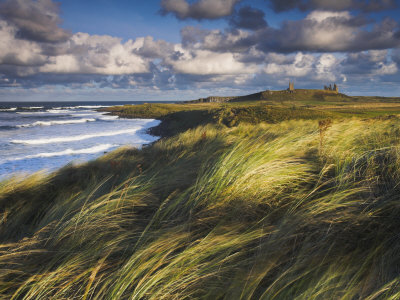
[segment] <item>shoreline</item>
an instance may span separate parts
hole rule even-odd
[[[142,129],[146,132],[145,133],[154,137],[159,137],[159,139],[158,140],[162,138],[168,137],[170,135],[161,135],[157,133],[157,130],[159,130],[159,132],[163,132],[163,130],[157,129],[161,127],[162,128],[164,120],[160,118],[155,118],[147,117],[149,118],[141,117],[142,118],[128,116],[126,115],[122,115],[116,112],[107,112],[107,113],[103,115],[116,116],[117,116],[122,119],[135,119],[152,120],[156,120],[161,122],[158,125],[150,127],[146,129]],[[145,145],[149,145],[154,143],[157,141],[155,141]],[[97,110],[100,111],[102,110]]]
[[[53,274],[40,271],[55,267],[63,283],[52,286],[48,294],[54,298],[72,298],[80,287],[85,286],[93,279],[99,287],[93,298],[104,299],[114,298],[112,292],[121,281],[121,269],[127,270],[126,279],[132,283],[132,274],[139,268],[133,286],[126,289],[131,295],[139,283],[148,278],[156,278],[150,292],[169,292],[170,284],[181,284],[182,290],[188,289],[187,280],[197,276],[198,280],[192,291],[218,283],[219,289],[236,291],[239,283],[244,288],[252,274],[253,266],[261,266],[264,281],[256,282],[262,292],[276,282],[295,284],[296,289],[313,289],[318,280],[336,275],[337,261],[346,261],[346,268],[339,274],[344,278],[334,290],[339,293],[354,276],[358,286],[364,286],[375,273],[381,258],[393,258],[382,272],[393,275],[391,267],[397,261],[391,254],[393,250],[392,234],[398,226],[397,188],[398,153],[389,146],[398,144],[398,120],[374,120],[348,119],[334,122],[325,132],[322,151],[317,120],[295,120],[274,124],[240,125],[235,129],[213,125],[201,126],[176,138],[166,139],[155,147],[146,147],[142,150],[122,148],[86,164],[64,167],[49,175],[40,174],[4,183],[0,196],[6,217],[0,227],[1,242],[5,250],[0,257],[8,269],[15,271],[9,274],[12,285],[3,284],[7,295],[14,296],[16,291],[36,292],[38,288],[46,287]],[[371,265],[360,269],[358,261],[371,255]],[[298,276],[311,276],[306,287],[302,280],[293,281]],[[354,234],[366,238],[366,243],[360,245]],[[372,294],[377,292],[385,282],[373,287]],[[89,277],[97,267],[101,276]],[[179,272],[183,266],[192,266],[186,273]],[[278,262],[270,274],[268,267]],[[292,294],[289,287],[281,293]],[[310,243],[309,236],[315,237],[315,243]],[[361,290],[355,288],[353,294],[358,295]],[[221,268],[221,260],[229,262]],[[354,139],[355,131],[362,136]],[[132,257],[139,259],[132,265]],[[79,274],[87,274],[76,281]],[[160,265],[160,252],[164,260]],[[352,274],[347,273],[349,263]],[[237,280],[231,282],[232,273]],[[382,185],[389,189],[382,192]],[[72,286],[65,291],[65,284]],[[372,194],[380,197],[364,197]],[[113,280],[104,281],[105,276]]]
[[[149,284],[141,298],[154,294],[167,294],[177,298],[196,295],[218,299],[227,291],[225,298],[252,298],[269,290],[282,299],[291,298],[295,289],[299,294],[327,298],[333,293],[365,298],[378,293],[396,279],[398,243],[392,238],[398,227],[400,210],[397,199],[398,191],[400,118],[352,118],[296,107],[272,107],[264,104],[249,106],[172,106],[157,105],[154,110],[146,111],[148,106],[110,108],[121,111],[121,118],[154,119],[161,123],[147,129],[155,134],[157,126],[163,127],[165,139],[154,146],[144,146],[140,149],[123,147],[82,165],[66,166],[49,175],[41,174],[6,182],[1,186],[0,195],[4,217],[0,227],[0,238],[4,253],[0,255],[9,277],[3,284],[4,296],[35,294],[43,288],[50,298],[84,298],[83,286],[93,285],[93,299],[114,299],[118,290],[122,296],[134,294],[142,283]],[[383,282],[372,281],[378,268],[386,276]],[[249,282],[259,291],[257,295],[245,289]],[[324,123],[320,119],[328,116],[339,117]],[[171,286],[179,292],[171,295]],[[355,282],[354,286],[348,287],[348,282]],[[178,134],[168,139],[165,135]],[[369,261],[360,265],[369,256]]]
[[[95,160],[121,147],[128,146],[139,149],[147,147],[161,138],[151,133],[152,128],[158,126],[161,122],[158,120],[150,118],[145,119],[129,120],[112,120],[112,122],[97,122],[97,125],[90,124],[91,127],[83,127],[76,125],[71,126],[59,125],[40,127],[36,130],[37,134],[28,136],[26,132],[7,133],[10,135],[9,141],[4,137],[4,143],[9,142],[11,147],[18,147],[23,150],[14,153],[10,150],[1,157],[0,164],[0,181],[6,180],[12,177],[23,175],[25,177],[45,169],[46,175],[55,172],[69,164],[77,165]],[[65,132],[64,136],[56,133],[60,130]],[[89,133],[85,134],[84,128],[88,128]],[[98,114],[98,110],[93,110],[93,114]],[[30,150],[31,144],[36,148]],[[13,140],[11,134],[16,136]],[[108,117],[104,119],[114,119]],[[29,128],[24,130],[34,130]]]

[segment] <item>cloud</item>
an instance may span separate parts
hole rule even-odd
[[[314,11],[308,15],[305,19],[297,21],[288,21],[284,23],[282,27],[276,30],[272,28],[265,32],[266,35],[260,44],[261,49],[285,52],[304,51],[311,51],[322,52],[341,51],[346,50],[355,37],[355,32],[358,28],[358,24],[354,25],[351,21],[351,15],[347,12],[335,13],[331,13],[323,11]]]
[[[280,12],[298,9],[303,11],[316,10],[341,11],[348,10],[359,10],[367,12],[379,11],[391,9],[397,7],[396,0],[338,0],[334,1],[330,0],[284,0],[286,1],[278,0],[268,0],[272,8],[276,12]]]
[[[244,53],[254,47],[264,52],[292,53],[300,51],[305,52],[350,52],[395,48],[400,46],[399,24],[389,17],[374,25],[371,20],[358,16],[354,16],[346,12],[312,11],[304,19],[293,21],[286,21],[278,28],[266,26],[252,32],[234,28],[223,31],[219,30],[206,30],[193,27],[186,27],[181,31],[182,42],[185,46],[223,52],[227,51]]]
[[[3,64],[19,66],[38,66],[44,64],[46,60],[46,56],[42,55],[41,47],[37,43],[29,41],[17,39],[15,37],[18,29],[13,26],[9,25],[4,21],[0,20],[0,65]]]
[[[132,90],[141,95],[146,91],[163,96],[165,91],[187,91],[195,98],[211,94],[232,95],[267,89],[285,88],[289,79],[296,79],[296,86],[315,88],[332,82],[364,87],[366,78],[378,82],[399,82],[400,51],[392,49],[400,46],[399,23],[389,18],[376,22],[339,8],[355,1],[336,0],[334,10],[314,10],[308,13],[304,19],[283,22],[279,27],[268,26],[263,11],[247,6],[235,9],[236,1],[163,1],[164,5],[175,5],[168,11],[181,18],[210,19],[225,16],[230,26],[224,30],[187,26],[181,29],[181,43],[171,43],[148,36],[125,40],[107,35],[92,35],[85,33],[71,34],[59,28],[58,6],[50,1],[0,0],[1,7],[16,7],[15,12],[0,10],[0,86],[15,89],[63,86],[75,90]],[[35,10],[41,5],[40,16],[50,15],[44,22],[35,17],[28,17],[29,22],[22,22],[17,15],[22,17],[25,8],[31,7],[35,16]],[[48,24],[48,30],[40,29],[43,24]],[[318,3],[322,1],[303,1],[302,3]]]
[[[298,77],[302,77],[312,73],[316,59],[313,55],[309,54],[297,53],[293,58],[293,60],[288,63],[281,64],[273,61],[265,65],[264,70],[265,73],[270,75],[281,76]]]
[[[235,54],[230,52],[220,53],[207,50],[187,50],[178,45],[176,47],[176,51],[180,53],[180,57],[168,58],[165,61],[166,65],[170,66],[175,72],[184,74],[205,75],[227,75],[249,73],[257,72],[257,66],[253,64],[245,64],[239,61]]]
[[[235,5],[239,3],[242,0],[199,0],[193,3],[190,3],[186,0],[161,0],[161,13],[166,14],[170,13],[176,16],[179,20],[190,19],[202,20],[205,19],[216,19],[228,16],[232,14],[234,10]]]
[[[229,22],[232,27],[237,28],[241,28],[245,29],[256,30],[267,27],[268,25],[264,18],[266,14],[262,10],[256,9],[249,6],[246,6],[239,9],[231,18]]]
[[[349,12],[339,12],[313,11],[305,19],[297,21],[286,21],[281,28],[268,30],[259,45],[260,49],[267,51],[293,52],[298,51],[325,52],[336,52],[359,51],[394,48],[400,46],[400,39],[396,37],[398,30],[398,23],[389,18],[384,19],[381,23],[374,24],[371,29],[367,29],[370,22],[361,17],[352,17]]]
[[[270,29],[265,32],[265,36],[259,46],[266,51],[271,50],[285,52],[303,51],[322,52],[357,51],[373,49],[384,49],[388,47],[394,47],[399,44],[399,40],[393,37],[397,27],[397,23],[389,19],[384,20],[380,25],[376,25],[372,30],[368,31],[365,29],[369,22],[362,18],[351,16],[349,12],[340,12],[312,11],[305,19],[296,21],[285,21],[280,29]]]
[[[134,47],[134,53],[146,58],[150,58],[154,59],[158,58],[162,58],[168,55],[174,51],[174,45],[163,40],[154,40],[154,38],[150,36],[145,37],[140,37],[135,40]]]
[[[121,39],[108,36],[91,35],[84,33],[78,33],[73,35],[66,45],[62,46],[66,48],[65,54],[54,56],[49,58],[45,65],[40,67],[40,72],[51,73],[72,73],[95,74],[104,74],[113,75],[137,73],[145,73],[149,71],[148,62],[138,55],[134,53],[135,48],[135,41],[129,40],[122,44]]]
[[[0,86],[31,88],[38,87],[50,88],[54,85],[68,87],[74,90],[130,90],[133,95],[142,95],[149,99],[164,99],[167,94],[173,97],[168,91],[173,91],[182,99],[192,99],[210,95],[240,95],[267,89],[286,89],[288,80],[295,80],[297,88],[317,88],[330,83],[338,83],[342,91],[346,93],[350,91],[376,91],[377,86],[398,82],[399,73],[398,64],[395,60],[396,51],[377,50],[346,54],[332,54],[328,53],[320,54],[302,53],[288,54],[256,52],[252,54],[261,56],[257,62],[242,62],[241,58],[244,54],[223,53],[201,50],[190,50],[182,48],[182,45],[175,45],[174,53],[179,52],[180,56],[172,54],[161,63],[150,63],[149,73],[122,74],[116,75],[61,73],[36,73],[25,76],[0,76]],[[4,64],[0,68],[0,73],[4,73]],[[374,84],[369,84],[373,80]]]
[[[239,29],[230,29],[225,31],[217,30],[206,30],[191,26],[186,26],[181,30],[182,44],[187,48],[202,49],[220,52],[240,52],[247,51],[252,44],[257,43],[254,40],[256,36],[246,31]]]
[[[143,47],[143,39],[137,41],[129,40],[123,43],[122,39],[109,36],[90,35],[85,33],[79,33],[69,36],[68,40],[56,43],[43,43],[35,40],[19,39],[19,27],[0,19],[0,60],[1,72],[6,75],[19,76],[28,76],[38,73],[46,73],[97,74],[112,75],[142,73],[149,72],[149,61],[145,54],[135,53],[141,43]],[[150,55],[148,49],[146,55]],[[149,40],[145,45],[150,44]],[[164,45],[161,41],[159,44]]]
[[[18,28],[17,36],[21,39],[25,39],[40,42],[48,42],[53,43],[67,40],[70,37],[71,33],[57,26],[62,22],[58,15],[59,9],[59,5],[49,0],[39,0],[35,1],[27,0],[6,0],[4,1],[0,1],[0,17],[7,21],[9,24],[14,25]]]
[[[395,52],[392,56],[388,50],[377,50],[373,51],[368,51],[356,53],[352,53],[348,54],[346,59],[343,62],[343,70],[348,76],[352,76],[354,78],[365,78],[371,75],[373,75],[368,77],[375,77],[385,75],[392,75],[398,73],[398,62],[395,58]]]

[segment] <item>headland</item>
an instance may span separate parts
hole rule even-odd
[[[163,138],[143,149],[121,148],[93,161],[77,166],[67,166],[51,174],[38,173],[26,178],[13,178],[0,184],[0,293],[4,299],[128,299],[190,299],[195,298],[218,299],[370,299],[399,298],[399,260],[400,242],[397,237],[400,211],[398,196],[400,192],[400,102],[398,98],[367,97],[351,97],[330,91],[295,90],[272,93],[262,92],[221,102],[207,101],[172,104],[148,104],[107,108],[109,112],[123,117],[160,119],[163,126],[152,130]]]

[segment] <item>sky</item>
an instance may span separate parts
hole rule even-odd
[[[187,100],[214,95],[227,96],[248,94],[268,89],[273,90],[286,89],[290,80],[294,82],[296,88],[318,88],[335,83],[339,85],[340,91],[350,95],[400,96],[400,0],[160,0],[61,0],[0,0],[0,101],[115,101]]]

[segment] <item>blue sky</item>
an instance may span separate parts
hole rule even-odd
[[[293,0],[289,1],[271,0],[169,0],[154,1],[102,0],[65,0],[57,2],[50,0],[0,0],[0,101],[83,100],[187,100],[212,95],[240,95],[267,89],[283,89],[291,79],[298,88],[320,88],[325,84],[338,83],[342,91],[351,95],[369,95],[400,96],[400,9],[398,0]]]
[[[63,20],[62,27],[77,32],[81,31],[94,34],[118,36],[127,39],[150,35],[157,39],[162,39],[176,43],[180,43],[180,36],[179,32],[181,28],[188,25],[211,29],[224,29],[227,25],[226,19],[203,20],[200,22],[196,20],[179,20],[170,15],[164,16],[160,15],[160,2],[152,0],[146,5],[142,1],[116,0],[118,1],[104,0],[64,0],[60,1],[62,9],[60,15]],[[266,1],[261,0],[253,1],[244,1],[236,6],[238,7],[248,5],[250,2],[252,6],[265,11],[267,16],[268,22],[271,26],[277,26],[283,21],[288,19],[301,19],[306,13],[298,11],[292,11],[281,14],[277,14],[267,5]]]

